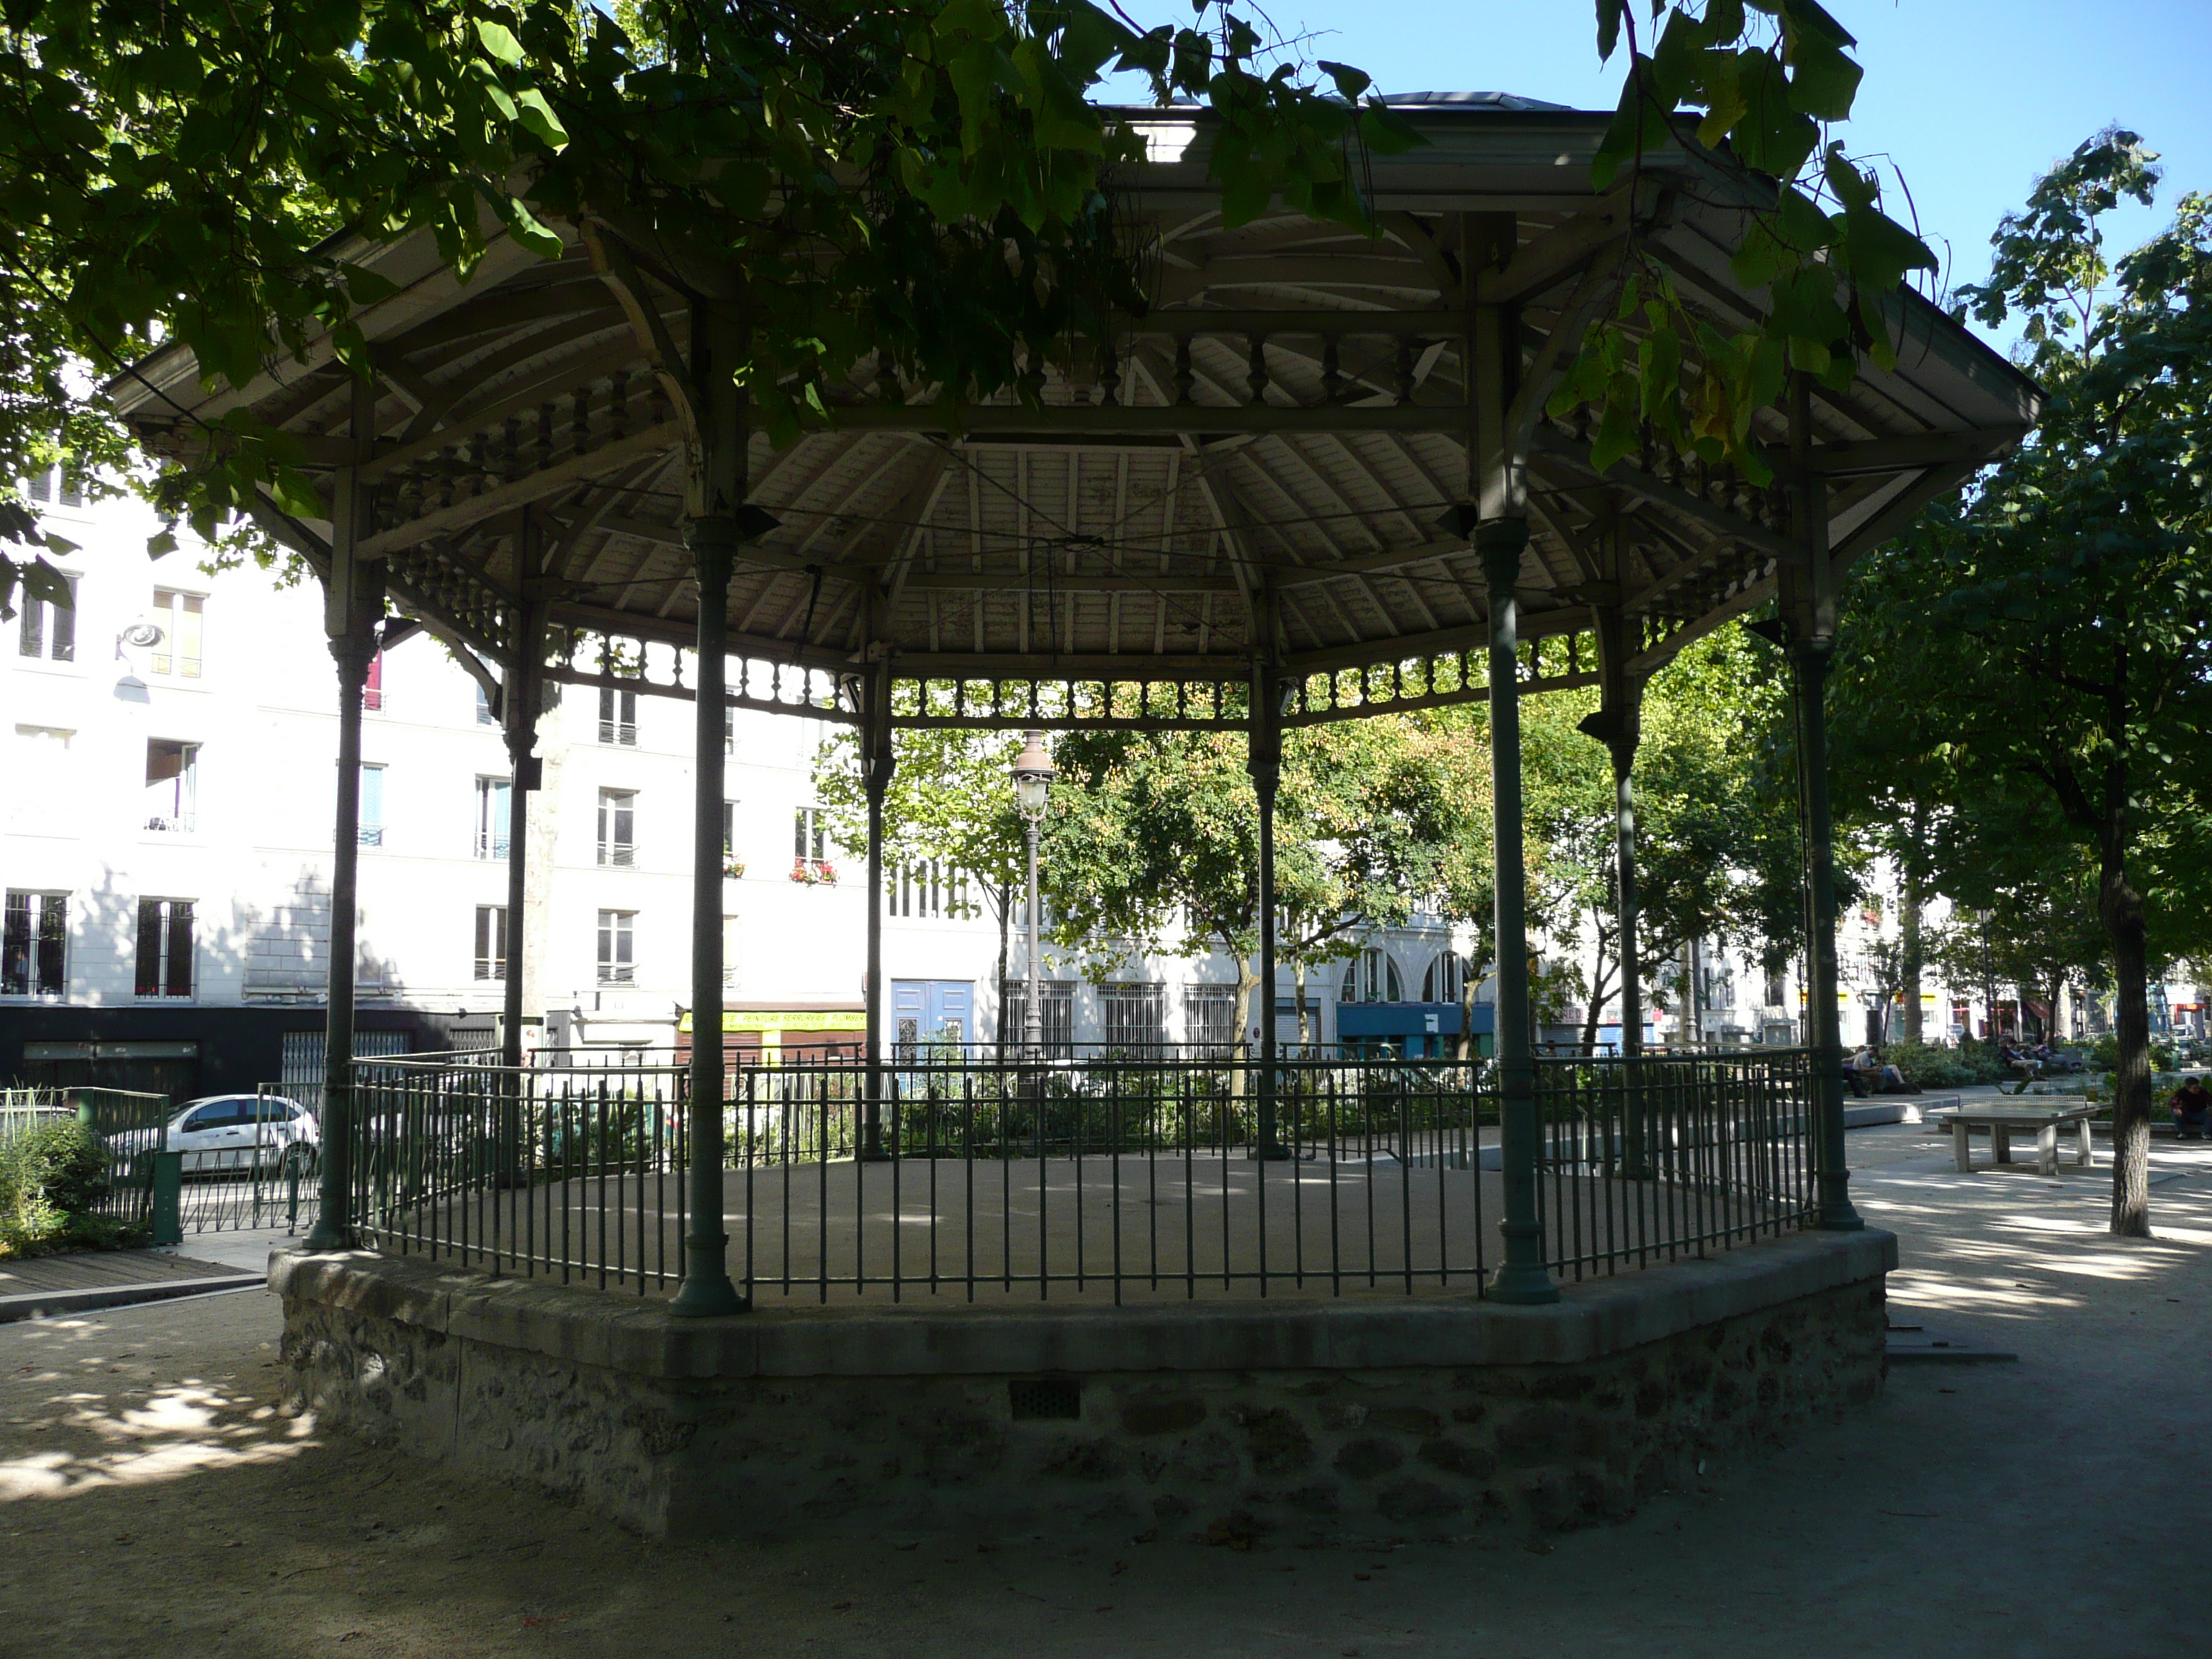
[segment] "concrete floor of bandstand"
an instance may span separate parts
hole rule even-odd
[[[780,1162],[727,1171],[723,1190],[731,1275],[764,1306],[861,1299],[958,1304],[1471,1293],[1501,1257],[1504,1176],[1470,1152],[1398,1157],[1360,1148],[1264,1163],[1237,1151],[1182,1154]],[[542,1275],[655,1295],[672,1294],[684,1261],[677,1213],[680,1175],[571,1179],[415,1212],[408,1218],[422,1245]],[[1540,1176],[1547,1258],[1565,1276],[1633,1270],[1722,1245],[1780,1217],[1784,1207],[1730,1196],[1711,1181],[1628,1178],[1590,1164]]]

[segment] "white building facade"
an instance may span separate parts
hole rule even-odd
[[[310,1093],[321,1071],[336,746],[335,673],[323,641],[320,591],[250,568],[208,575],[189,550],[149,558],[152,515],[133,501],[81,505],[57,472],[31,484],[33,505],[76,549],[52,557],[74,590],[74,609],[33,600],[0,633],[0,738],[9,744],[0,860],[8,929],[0,972],[0,1079],[158,1088],[178,1097],[270,1083]],[[526,1040],[538,1047],[641,1051],[688,1047],[693,705],[645,694],[571,685],[550,700],[539,729],[543,786],[530,799],[524,929]],[[478,683],[435,640],[416,634],[374,665],[363,719],[358,981],[362,1053],[488,1043],[505,995],[510,759]],[[739,1050],[858,1052],[862,1024],[866,867],[830,838],[810,782],[826,722],[736,710],[728,721],[724,911],[728,1039]],[[884,1040],[989,1043],[999,1035],[999,925],[957,871],[886,871]],[[1459,1027],[1455,940],[1443,922],[1421,918],[1307,975],[1307,1040],[1441,1054]],[[1043,1007],[1048,1040],[1078,1044],[1231,1042],[1236,966],[1219,955],[1131,961],[1093,985],[1079,957],[1047,948]],[[1016,1036],[1027,961],[1017,915],[1006,953]],[[1285,968],[1277,987],[1279,1035],[1298,1041],[1295,973]]]

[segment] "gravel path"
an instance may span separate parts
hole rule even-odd
[[[1952,1172],[1947,1142],[1903,1125],[1852,1133],[1856,1194],[1869,1220],[1901,1235],[1892,1315],[2019,1353],[2018,1364],[1899,1368],[1880,1403],[1790,1448],[1708,1470],[1697,1489],[1660,1496],[1627,1523],[1558,1538],[1547,1549],[1231,1550],[1109,1534],[992,1540],[910,1536],[781,1547],[656,1545],[536,1492],[459,1480],[280,1416],[271,1397],[279,1322],[272,1300],[251,1292],[0,1328],[0,1655],[293,1656],[1449,1656],[1451,1659],[1641,1656],[2195,1656],[2211,1650],[2202,1562],[2212,1529],[2212,1470],[2203,1394],[2212,1369],[2212,1149],[2165,1146],[2153,1155],[2158,1240],[2124,1246],[2101,1235],[2109,1173]]]

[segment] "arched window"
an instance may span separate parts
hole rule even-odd
[[[1350,961],[1341,982],[1339,1000],[1343,1003],[1395,1003],[1404,1001],[1403,984],[1396,964],[1384,950],[1370,947]]]
[[[1425,1002],[1452,1003],[1460,1000],[1469,966],[1466,958],[1449,950],[1436,954],[1425,972],[1421,1000]]]

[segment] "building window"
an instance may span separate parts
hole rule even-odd
[[[357,821],[358,844],[366,847],[382,847],[385,835],[384,779],[385,767],[380,764],[364,764],[360,767]]]
[[[601,744],[635,747],[637,742],[636,717],[636,693],[603,687],[599,693],[599,739]]]
[[[1228,986],[1204,985],[1186,988],[1183,999],[1184,1024],[1188,1044],[1216,1048],[1225,1048],[1239,1041],[1235,1016],[1235,988]]]
[[[74,661],[76,578],[66,575],[61,579],[69,593],[69,604],[62,605],[51,599],[33,597],[26,592],[21,598],[19,648],[21,656],[56,662]]]
[[[1784,971],[1778,968],[1769,968],[1764,971],[1764,1007],[1778,1008],[1784,1005],[1785,990]]]
[[[81,507],[84,502],[79,480],[64,467],[46,467],[27,480],[29,500],[73,508]]]
[[[726,878],[741,878],[745,872],[745,865],[735,854],[735,833],[738,801],[726,799],[723,802],[721,824],[723,869]]]
[[[507,908],[503,906],[476,906],[475,929],[474,978],[477,981],[503,981],[506,975]]]
[[[192,993],[194,957],[192,901],[168,899],[141,899],[138,907],[136,980],[136,994],[142,997],[188,998]]]
[[[489,694],[482,684],[475,684],[476,723],[480,726],[496,727],[501,723],[493,708]]]
[[[5,896],[4,945],[0,945],[0,992],[10,995],[59,995],[66,990],[65,953],[67,933],[67,895],[9,890]]]
[[[599,793],[597,838],[598,862],[604,866],[631,867],[635,861],[635,791],[601,789]]]
[[[734,753],[734,708],[726,705],[724,710],[723,750],[726,755]]]
[[[597,981],[601,986],[624,986],[635,982],[634,937],[635,912],[603,909],[598,912],[597,944]]]
[[[15,726],[14,750],[6,779],[11,800],[9,816],[16,828],[34,830],[56,828],[52,814],[55,802],[63,799],[70,782],[67,763],[74,733],[68,729],[19,725]]]
[[[372,657],[367,669],[363,693],[363,708],[365,712],[382,712],[386,708],[382,682],[383,677],[384,653],[380,651]]]
[[[476,781],[476,799],[474,855],[477,860],[499,860],[508,857],[511,820],[511,784],[507,778],[480,775]]]
[[[191,833],[196,827],[198,744],[176,740],[150,739],[148,743],[145,787],[146,827],[149,830],[175,833]]]
[[[1421,1000],[1427,1002],[1449,1003],[1460,1000],[1469,967],[1467,960],[1454,951],[1437,952],[1425,972]]]
[[[1073,1055],[1074,984],[1071,981],[1041,980],[1042,1040],[1045,1054],[1067,1059]],[[1009,980],[1001,990],[1003,1029],[1006,1043],[1018,1045],[1026,1041],[1027,984],[1026,979]],[[915,1042],[902,1028],[901,1042]],[[901,1028],[919,1022],[902,1019]]]
[[[1405,1000],[1401,978],[1395,961],[1382,950],[1370,947],[1353,958],[1347,965],[1340,990],[1339,1000],[1343,1003],[1399,1003]]]
[[[1104,1041],[1109,1049],[1149,1051],[1162,1048],[1166,1042],[1164,988],[1158,984],[1109,984],[1101,989]]]
[[[203,597],[158,587],[154,594],[154,611],[163,635],[150,656],[149,667],[152,673],[184,678],[199,678],[203,669]]]
[[[888,902],[890,915],[909,918],[967,919],[976,914],[969,903],[968,874],[943,861],[930,860],[900,866],[890,872]]]
[[[793,881],[813,883],[835,883],[836,871],[826,857],[826,818],[823,809],[817,806],[805,806],[796,809],[794,815],[794,860],[791,877]]]

